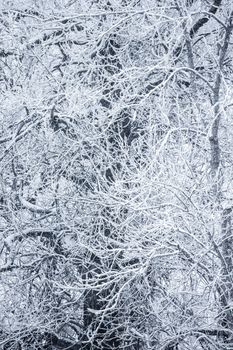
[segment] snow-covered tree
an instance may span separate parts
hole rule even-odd
[[[232,54],[233,8],[230,0],[193,1],[179,0],[92,0],[13,0],[1,0],[0,5],[1,44],[0,49],[1,89],[0,164],[1,169],[0,216],[0,345],[3,349],[76,349],[98,350],[117,349],[138,350],[233,349],[233,336],[232,192]]]

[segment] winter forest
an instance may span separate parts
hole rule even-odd
[[[231,0],[0,0],[0,350],[233,350],[233,62],[233,4]]]

